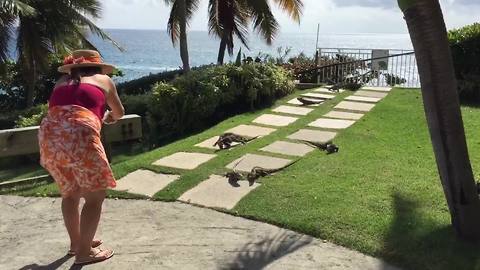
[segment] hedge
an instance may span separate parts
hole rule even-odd
[[[462,28],[449,31],[449,39],[459,90],[459,94],[462,101],[472,103],[480,103],[480,27],[480,23],[474,23],[476,24],[469,25]]]

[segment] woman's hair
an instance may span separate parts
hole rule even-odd
[[[72,68],[70,74],[70,78],[76,83],[74,84],[79,84],[82,76],[98,74],[102,74],[102,68],[100,67],[79,67],[75,68]]]

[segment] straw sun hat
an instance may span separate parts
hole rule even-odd
[[[97,51],[91,50],[77,50],[73,51],[72,55],[66,56],[63,62],[63,65],[58,68],[58,71],[62,73],[70,73],[72,68],[83,67],[102,67],[102,74],[110,74],[114,71],[114,66],[109,64],[104,63],[100,55]]]

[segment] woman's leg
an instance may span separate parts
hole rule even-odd
[[[80,222],[79,209],[80,195],[72,195],[62,199],[62,212],[65,226],[69,235],[70,241],[70,251],[76,251],[80,240]]]
[[[80,219],[80,239],[79,243],[78,250],[76,257],[77,260],[83,260],[90,257],[92,249],[91,245],[92,241],[97,229],[100,217],[103,202],[106,195],[105,189],[100,191],[90,192],[86,192],[83,196],[85,199],[85,203],[83,207]]]

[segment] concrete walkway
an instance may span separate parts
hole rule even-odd
[[[136,200],[107,200],[104,205],[103,214],[98,236],[105,242],[105,246],[114,248],[117,254],[107,262],[82,267],[86,269],[250,269],[333,269],[392,270],[397,269],[377,259],[307,236],[266,224],[180,203],[170,203]],[[73,258],[64,256],[69,246],[60,211],[60,199],[48,198],[27,198],[12,196],[0,196],[0,269],[80,269],[80,267],[72,267]]]

